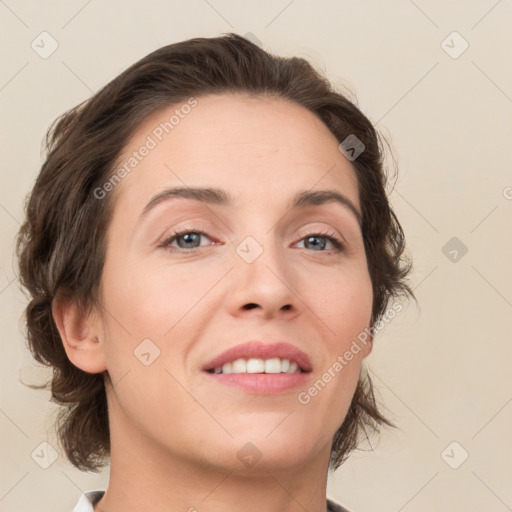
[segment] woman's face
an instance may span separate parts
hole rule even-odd
[[[293,467],[310,462],[315,457],[329,458],[332,438],[347,413],[359,376],[362,361],[371,350],[370,342],[339,368],[339,361],[371,320],[372,292],[360,226],[354,211],[338,201],[307,201],[291,206],[297,195],[333,191],[347,199],[360,212],[357,180],[351,163],[340,153],[336,139],[319,119],[302,107],[282,99],[256,98],[243,95],[200,96],[191,108],[175,105],[146,119],[126,147],[117,170],[132,159],[130,170],[110,193],[115,195],[115,207],[107,238],[108,242],[101,289],[103,319],[101,340],[106,368],[115,389],[108,394],[113,438],[163,454],[218,467],[244,469],[244,455],[252,455],[259,468]],[[289,343],[309,356],[312,371],[298,376],[280,375],[284,388],[253,388],[227,384],[233,376],[204,372],[204,365],[226,350],[252,340]],[[226,196],[226,202],[194,199],[170,194],[152,202],[153,198],[174,187],[185,189],[212,188]],[[248,376],[259,385],[266,379],[275,387],[276,375],[261,374]],[[169,240],[177,229],[190,233]],[[177,109],[180,115],[168,122]],[[237,377],[247,384],[247,375]]]

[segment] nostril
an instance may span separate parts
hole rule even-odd
[[[252,308],[257,307],[257,304],[253,303],[248,303],[250,304],[244,305],[245,309],[254,309]]]

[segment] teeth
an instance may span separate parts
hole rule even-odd
[[[264,369],[265,373],[281,373],[281,360],[278,358],[275,358],[271,359],[265,360],[264,365]]]
[[[262,373],[266,371],[266,362],[261,359],[249,359],[248,361],[247,359],[246,369],[247,373]],[[266,373],[269,373],[268,369]],[[280,370],[280,365],[279,367],[279,372]]]
[[[216,367],[212,372],[217,374],[244,373],[269,373],[273,374],[284,373],[302,373],[296,362],[291,362],[287,359],[273,358],[264,360],[255,358],[247,359],[240,358],[234,361],[226,363],[221,367]]]
[[[243,359],[238,359],[232,362],[231,370],[231,373],[246,373],[247,371],[247,364],[245,360]]]

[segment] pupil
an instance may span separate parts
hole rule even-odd
[[[194,242],[194,237],[196,237],[198,241],[200,235],[197,233],[188,233],[181,236],[181,237],[185,242],[185,244],[189,244]]]
[[[325,248],[326,242],[325,238],[321,237],[313,236],[314,237],[309,237],[306,239],[307,243],[306,244],[308,247],[309,248],[311,239],[312,240],[317,240],[321,239],[323,241],[320,243],[313,243],[312,245],[315,247],[320,247],[323,249]]]

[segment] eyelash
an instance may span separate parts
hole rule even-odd
[[[170,236],[164,239],[158,247],[166,248],[172,252],[178,252],[189,253],[202,247],[187,249],[171,247],[170,246],[176,239],[183,235],[193,233],[210,238],[208,234],[199,229],[191,228],[186,228],[172,232]],[[320,237],[325,238],[331,241],[336,251],[340,252],[344,250],[345,246],[344,245],[335,234],[329,231],[322,231],[304,235],[303,235],[300,241],[312,237]],[[319,252],[328,252],[334,249],[327,249]]]

